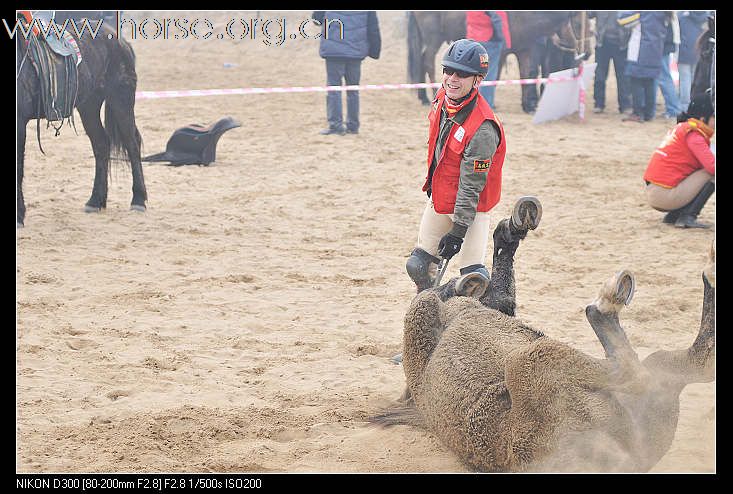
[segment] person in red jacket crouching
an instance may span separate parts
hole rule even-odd
[[[711,225],[698,222],[696,218],[715,189],[715,156],[710,147],[710,143],[715,127],[714,109],[709,93],[703,93],[692,100],[687,111],[680,114],[677,118],[678,122],[667,134],[665,138],[653,154],[644,175],[647,200],[654,209],[667,213],[662,222],[672,224],[679,228],[710,228]]]

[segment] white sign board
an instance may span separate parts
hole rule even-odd
[[[558,119],[577,112],[579,107],[580,80],[574,81],[548,82],[545,86],[532,120],[536,124]],[[582,82],[586,90],[586,105],[590,95],[588,89],[592,87],[596,63],[583,64],[583,73]],[[573,77],[575,69],[567,69],[562,71],[551,73],[549,79]]]

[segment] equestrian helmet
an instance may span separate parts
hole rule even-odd
[[[488,54],[484,47],[479,43],[470,39],[460,39],[453,43],[444,55],[441,66],[485,77],[488,71],[489,61]]]

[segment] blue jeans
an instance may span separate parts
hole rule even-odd
[[[656,106],[656,102],[657,86],[661,89],[665,104],[665,115],[669,117],[676,117],[681,111],[681,105],[671,74],[669,65],[670,63],[670,54],[662,56],[662,70],[658,77],[654,81],[654,86],[653,90],[654,96],[654,106]]]
[[[484,79],[486,81],[494,81],[498,79],[499,71],[499,64],[500,58],[504,45],[504,40],[500,41],[488,41],[479,43],[487,50],[489,58],[489,65],[487,74]],[[494,105],[494,98],[496,86],[480,86],[479,92],[493,109]]]
[[[638,116],[644,120],[652,120],[654,117],[655,93],[654,83],[655,79],[651,78],[639,78],[631,76],[630,81],[632,92],[632,100],[633,114]]]
[[[326,58],[327,82],[327,86],[341,86],[343,78],[346,85],[358,85],[360,80],[361,59]],[[329,91],[327,94],[327,117],[330,129],[335,130],[343,129],[342,96],[342,91]],[[346,126],[347,130],[358,131],[359,127],[359,94],[358,90],[346,91],[347,97],[347,117]]]
[[[690,97],[692,78],[694,74],[696,64],[678,64],[679,78],[679,83],[680,103],[682,111],[687,111],[690,101]]]
[[[617,91],[618,107],[620,114],[632,107],[632,98],[629,77],[625,75],[626,57],[626,50],[621,48],[618,44],[605,40],[601,46],[596,48],[595,53],[596,66],[594,78],[594,107],[604,109],[606,105],[606,83],[610,67],[611,60],[613,62],[617,85]]]

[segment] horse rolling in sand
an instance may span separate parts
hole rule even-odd
[[[469,468],[481,471],[560,471],[645,472],[655,465],[669,449],[675,434],[680,409],[679,396],[687,384],[714,381],[715,375],[715,251],[713,243],[702,277],[704,286],[702,318],[696,340],[687,348],[673,351],[659,350],[640,361],[620,325],[618,312],[632,300],[635,284],[633,274],[623,270],[605,282],[596,300],[586,307],[586,316],[605,351],[605,359],[594,358],[552,338],[514,318],[515,303],[513,261],[520,241],[539,221],[538,203],[520,199],[511,218],[502,220],[495,228],[492,276],[488,285],[476,280],[454,279],[439,287],[425,290],[414,298],[404,318],[403,364],[408,388],[400,401],[370,421],[380,425],[409,424],[424,427],[439,437]]]

